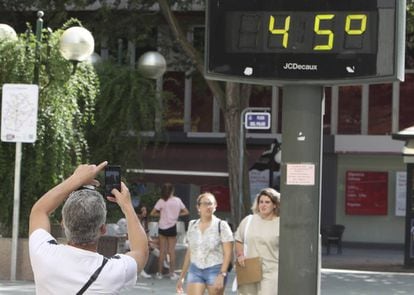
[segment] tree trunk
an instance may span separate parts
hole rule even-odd
[[[247,169],[242,169],[244,170],[242,190],[242,204],[240,204],[239,196],[240,196],[240,157],[240,137],[241,111],[248,105],[251,89],[251,85],[242,84],[231,82],[226,82],[226,90],[225,111],[223,109],[226,134],[227,154],[227,161],[229,177],[229,183],[232,219],[235,224],[239,224],[239,218],[244,216],[249,205],[246,206],[246,197],[248,198],[250,204],[249,189],[249,185]],[[244,159],[243,168],[247,166],[247,159],[245,156]],[[245,145],[243,140],[243,151],[245,155]]]
[[[251,85],[228,82],[226,84],[226,93],[222,88],[219,82],[205,79],[209,88],[218,101],[223,114],[226,134],[227,154],[227,163],[229,176],[228,180],[230,193],[231,215],[231,220],[236,227],[239,223],[238,216],[243,217],[250,206],[249,185],[247,169],[247,161],[245,156],[244,168],[243,197],[243,206],[239,206],[239,194],[240,166],[239,162],[240,156],[239,146],[240,142],[240,118],[242,110],[248,106],[251,90]],[[204,75],[204,65],[202,56],[188,41],[177,20],[171,10],[167,0],[159,0],[160,8],[172,32],[186,54],[191,60],[201,74]],[[239,216],[239,208],[242,208]]]
[[[200,73],[204,76],[204,61],[202,56],[187,39],[183,31],[174,15],[171,10],[168,0],[159,0],[160,9],[169,26],[169,27],[185,53],[190,59]],[[224,107],[225,95],[223,90],[219,83],[220,82],[205,79],[206,83],[213,94],[218,100],[219,104],[222,110]]]

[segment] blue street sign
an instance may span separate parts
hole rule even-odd
[[[252,130],[261,129],[270,129],[271,121],[270,113],[266,112],[247,112],[245,115],[245,121],[244,119],[246,129],[254,129]]]

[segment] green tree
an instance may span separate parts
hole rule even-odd
[[[97,76],[92,66],[87,63],[83,63],[78,66],[76,73],[72,75],[72,64],[62,58],[58,49],[58,42],[63,30],[51,32],[43,30],[43,42],[40,47],[41,62],[40,67],[38,117],[37,128],[37,140],[34,144],[23,143],[21,182],[20,232],[25,234],[27,230],[27,220],[32,204],[45,192],[58,182],[63,180],[73,169],[76,164],[86,161],[89,157],[89,149],[85,134],[87,126],[93,123],[95,102],[99,86]],[[36,40],[32,32],[19,35],[18,41],[0,41],[0,57],[2,66],[0,70],[0,83],[21,83],[32,84],[34,73]],[[15,144],[0,142],[0,149],[0,201],[2,205],[0,209],[0,222],[3,226],[3,234],[7,235],[11,233],[12,208],[13,204],[13,189],[15,154]]]
[[[44,9],[50,9],[52,14],[57,17],[68,12],[64,10],[67,5],[83,8],[93,3],[100,7],[92,13],[87,21],[89,26],[93,27],[104,35],[110,31],[111,35],[115,35],[121,32],[127,38],[138,42],[148,41],[150,35],[155,33],[150,29],[165,21],[166,21],[173,35],[187,57],[200,73],[204,74],[202,52],[186,41],[183,28],[187,25],[187,20],[178,21],[171,9],[172,4],[184,11],[192,5],[192,1],[143,0],[115,1],[110,3],[106,1],[78,0],[67,1],[21,0],[13,4],[7,4],[15,9],[20,10],[29,4]],[[249,185],[248,181],[244,181],[242,190],[243,200],[242,213],[238,215],[240,190],[239,186],[239,160],[240,156],[239,149],[239,128],[241,111],[248,106],[252,85],[229,82],[225,83],[206,79],[206,83],[213,94],[218,100],[224,118],[225,130],[227,134],[226,138],[230,195],[233,220],[237,223],[236,216],[243,216],[245,212],[250,206]],[[154,4],[159,4],[161,14],[156,9],[148,10]],[[244,175],[243,179],[247,179],[247,169],[243,169]],[[137,23],[139,23],[139,33],[137,29]],[[200,0],[199,4],[205,2]],[[98,33],[98,38],[102,34]],[[155,47],[153,43],[149,45]],[[111,36],[112,42],[114,38]]]
[[[229,176],[229,184],[232,218],[236,224],[240,221],[235,219],[239,216],[244,216],[250,206],[249,182],[245,180],[242,184],[242,192],[240,192],[240,167],[239,163],[240,155],[239,147],[240,137],[240,120],[241,112],[248,106],[251,92],[251,85],[231,82],[225,83],[206,79],[205,82],[210,90],[217,99],[221,110],[223,114],[226,134],[227,156],[227,164]],[[156,4],[159,6],[161,15],[155,15],[159,18],[153,16],[151,10],[151,27],[164,22],[158,17],[162,16],[167,23],[177,44],[179,45],[191,64],[195,65],[196,70],[203,75],[204,73],[203,50],[195,47],[192,43],[188,42],[184,32],[187,25],[191,25],[191,22],[185,19],[179,20],[172,11],[171,7],[174,5],[183,11],[186,11],[192,3],[191,1],[174,1],[160,0],[156,1],[146,0],[129,0],[127,6],[137,9],[144,15],[148,14],[146,7]],[[244,174],[243,179],[248,179],[247,160],[245,159],[243,172]],[[244,204],[240,204],[239,199],[241,193]],[[127,18],[122,21],[128,22]],[[118,2],[113,3],[116,6]],[[115,10],[114,14],[118,14]],[[146,32],[152,32],[147,30]]]
[[[410,2],[407,3],[407,13],[406,18],[407,16],[406,29],[406,67],[409,68],[414,68],[414,3],[410,1]]]
[[[140,163],[141,155],[141,151],[144,147],[145,143],[138,132],[148,130],[154,130],[154,115],[157,110],[155,87],[154,81],[143,78],[137,70],[129,66],[117,64],[113,62],[104,62],[96,67],[101,86],[99,95],[96,102],[95,119],[97,123],[88,130],[88,138],[91,148],[92,162],[98,162],[107,159],[110,163],[119,164],[124,168],[134,166]]]

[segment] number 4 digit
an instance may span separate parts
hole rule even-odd
[[[275,26],[275,17],[271,15],[270,17],[269,26],[269,32],[270,30],[271,34],[278,35],[283,35],[282,40],[282,44],[283,48],[287,48],[288,42],[288,32],[290,28],[290,16],[288,16],[286,17],[284,27],[280,29],[276,29]]]

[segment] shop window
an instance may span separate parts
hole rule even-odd
[[[345,86],[339,88],[338,116],[338,134],[361,134],[361,106],[362,86]]]
[[[272,87],[270,86],[253,85],[250,99],[249,104],[250,107],[271,107],[272,97]]]
[[[323,122],[323,133],[326,134],[331,134],[331,102],[332,92],[331,87],[325,87],[324,91],[325,95],[325,99],[324,103],[325,103],[324,107]]]
[[[252,93],[249,102],[249,107],[266,107],[271,109],[272,105],[272,87],[268,86],[254,85],[252,88]],[[279,95],[278,106],[276,106],[278,112],[277,116],[278,120],[278,130],[276,130],[276,133],[281,133],[282,129],[281,127],[282,121],[282,96],[283,90],[282,92],[283,87],[278,87]],[[269,130],[264,130],[262,131],[254,131],[257,133],[269,133]]]
[[[399,118],[399,131],[414,125],[414,105],[413,101],[414,95],[414,73],[409,73],[411,74],[406,73],[405,77],[405,81],[400,84],[400,95]]]
[[[191,110],[191,131],[196,132],[212,132],[213,106],[213,95],[206,83],[205,79],[195,68],[192,74],[192,87]],[[193,27],[193,45],[202,55],[204,51],[205,28],[203,27]]]
[[[282,88],[279,87],[279,105],[277,106],[278,112],[278,128],[276,132],[278,133],[282,133],[282,117],[283,99],[283,93]]]
[[[204,78],[198,72],[194,72],[192,78],[192,85],[191,116],[191,131],[196,132],[212,132],[213,95],[207,85]]]
[[[391,133],[392,119],[392,86],[391,82],[386,84],[369,85],[369,107],[368,130],[368,134],[376,134],[378,135]]]
[[[167,131],[173,131],[182,132],[184,124],[184,72],[167,72],[164,76],[163,84],[164,96],[163,106],[164,112],[165,127]]]

